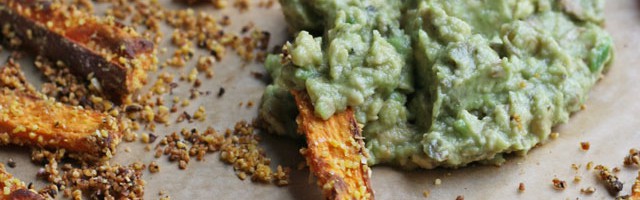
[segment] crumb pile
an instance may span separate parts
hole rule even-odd
[[[274,171],[270,166],[271,160],[266,155],[264,149],[258,146],[260,138],[255,132],[253,124],[242,121],[236,124],[233,130],[229,129],[222,134],[211,128],[207,128],[203,133],[195,129],[188,130],[184,129],[178,133],[174,132],[164,137],[155,148],[156,150],[155,155],[157,159],[163,155],[171,161],[177,161],[180,169],[186,169],[192,157],[199,161],[204,160],[204,154],[218,152],[221,160],[233,166],[237,176],[243,180],[250,177],[252,181],[271,183],[281,186],[288,185],[288,181],[290,168],[278,165]],[[152,172],[158,169],[148,168]]]

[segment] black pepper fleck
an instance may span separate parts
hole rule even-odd
[[[151,133],[149,133],[149,143],[154,143],[156,141],[157,137],[155,134]]]
[[[224,95],[226,91],[224,87],[221,87],[218,92],[217,97],[219,97],[219,98],[223,96]]]
[[[11,158],[10,157],[7,163],[7,165],[11,168],[15,168],[16,166],[16,162]]]

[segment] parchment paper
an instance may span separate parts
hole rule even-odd
[[[633,0],[611,0],[606,2],[606,29],[613,35],[615,42],[615,60],[609,71],[590,93],[587,109],[574,114],[568,123],[555,128],[560,134],[559,138],[534,149],[525,157],[511,156],[502,167],[478,165],[457,169],[446,169],[406,171],[385,166],[373,166],[373,183],[377,199],[425,199],[422,192],[429,191],[429,199],[453,199],[462,194],[467,199],[612,199],[602,184],[597,183],[594,170],[588,171],[584,168],[589,161],[611,167],[619,166],[622,170],[618,175],[625,184],[622,194],[628,194],[639,167],[622,167],[623,158],[631,147],[640,148],[640,98],[640,51],[635,47],[640,46],[640,2]],[[273,160],[272,165],[282,164],[293,168],[290,185],[285,188],[239,180],[234,173],[232,167],[221,162],[216,154],[208,154],[203,162],[192,160],[186,170],[179,170],[176,163],[169,163],[166,157],[155,159],[152,152],[146,152],[140,142],[122,143],[116,156],[111,162],[126,165],[139,160],[146,164],[155,160],[160,164],[160,173],[152,174],[145,170],[144,178],[147,182],[145,199],[159,199],[159,191],[164,191],[173,199],[322,199],[315,183],[310,183],[307,169],[297,171],[296,166],[303,160],[297,151],[304,143],[294,139],[264,135],[262,145]],[[207,108],[207,118],[205,123],[182,123],[168,127],[158,126],[155,134],[164,135],[184,128],[212,126],[219,130],[230,128],[239,120],[251,120],[257,116],[257,107],[238,106],[239,102],[253,101],[257,106],[266,83],[251,76],[251,72],[264,72],[260,63],[245,64],[230,52],[221,63],[216,63],[214,78],[209,80],[203,77],[202,91],[211,91],[212,95],[199,97],[185,110],[192,114],[201,104]],[[216,12],[209,4],[193,7],[218,16],[229,15],[232,20],[232,29],[237,31],[249,22],[253,22],[259,27],[271,32],[271,46],[282,43],[287,39],[286,25],[278,6],[268,9],[255,7],[258,1],[253,1],[251,10],[241,14],[234,8]],[[0,147],[0,162],[6,163],[10,157],[17,162],[17,167],[7,170],[27,183],[33,182],[38,186],[44,186],[42,182],[36,181],[35,174],[40,166],[30,163],[28,148],[10,147]],[[33,66],[31,58],[22,60],[23,68],[33,83],[39,86],[40,74]],[[563,192],[552,189],[552,181],[555,177],[567,181],[568,187]],[[194,66],[193,62],[183,69],[167,68],[163,69],[177,74],[189,72]],[[187,97],[189,87],[185,84],[174,90],[176,96]],[[172,47],[166,41],[159,46],[169,47],[169,51],[159,57],[162,62],[172,53]],[[580,194],[580,188],[595,187],[597,191],[592,195]],[[587,151],[580,150],[581,141],[591,142],[591,149]],[[227,90],[223,98],[217,98],[215,94],[222,86]],[[168,0],[162,0],[164,4],[171,7],[184,7]],[[526,186],[525,192],[517,192],[520,181]],[[158,73],[151,73],[149,83],[154,83]],[[583,177],[581,182],[572,181],[576,175]],[[442,185],[434,185],[435,178],[441,179]],[[0,58],[4,60],[9,52],[3,51]],[[581,165],[579,170],[572,169],[571,164]],[[172,31],[165,27],[167,39]],[[132,150],[128,153],[123,150],[127,147]],[[203,50],[198,54],[207,54]],[[172,115],[171,120],[178,116]]]

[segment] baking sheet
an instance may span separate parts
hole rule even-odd
[[[429,199],[453,199],[462,194],[467,199],[611,199],[604,186],[598,183],[593,170],[588,171],[584,168],[589,161],[611,167],[619,166],[622,170],[618,175],[625,184],[622,194],[628,194],[639,167],[624,167],[621,162],[631,147],[640,148],[640,117],[636,117],[640,111],[640,51],[635,48],[640,45],[640,2],[633,0],[607,0],[606,13],[606,29],[614,36],[616,58],[610,70],[592,91],[585,110],[574,114],[568,123],[555,128],[560,134],[559,138],[533,150],[525,157],[512,156],[502,167],[478,165],[457,169],[442,169],[405,171],[386,166],[373,166],[373,184],[377,199],[424,199],[423,192],[429,191]],[[262,145],[273,160],[272,165],[282,164],[293,168],[289,187],[279,187],[239,180],[234,173],[232,167],[221,162],[216,154],[208,154],[203,162],[192,160],[186,170],[179,170],[176,163],[169,163],[166,157],[154,158],[153,153],[144,151],[144,144],[122,142],[116,157],[110,162],[126,165],[140,160],[146,164],[157,160],[161,169],[160,173],[150,174],[146,169],[143,177],[147,183],[144,199],[159,199],[159,192],[163,191],[173,199],[321,199],[320,192],[314,183],[310,183],[308,171],[296,169],[297,164],[304,160],[297,152],[304,142],[288,138],[264,135]],[[259,102],[265,83],[252,76],[251,72],[265,72],[259,63],[244,64],[237,56],[230,52],[222,62],[215,65],[215,77],[209,80],[202,77],[201,91],[210,91],[214,95],[200,97],[192,102],[185,110],[191,114],[201,105],[206,107],[207,117],[204,123],[182,123],[167,127],[159,126],[154,133],[161,136],[186,127],[204,128],[211,126],[219,130],[230,128],[238,121],[254,119],[257,115],[257,107],[238,106],[239,102]],[[233,7],[217,12],[208,3],[194,8],[218,16],[229,15],[232,20],[231,29],[238,31],[249,22],[253,22],[259,27],[271,32],[271,46],[282,43],[287,39],[286,25],[277,5],[269,9],[255,7],[256,0],[249,11],[241,14]],[[12,146],[0,148],[0,162],[5,163],[11,158],[16,162],[18,167],[7,170],[28,183],[33,181],[38,187],[45,184],[34,179],[39,166],[30,163],[28,149]],[[39,86],[40,73],[32,66],[32,57],[21,60],[23,68],[32,82]],[[174,73],[187,73],[195,66],[192,62],[184,68],[166,68],[150,75],[149,83],[155,82],[156,75],[163,70]],[[568,187],[563,192],[552,189],[552,179],[557,178],[567,181]],[[184,83],[174,90],[176,96],[187,97],[189,87]],[[592,195],[580,194],[580,188],[595,187],[597,191]],[[580,144],[583,140],[591,143],[591,149],[587,151],[580,150]],[[176,8],[185,7],[169,0],[162,0],[163,4]],[[217,98],[215,94],[222,86],[227,90],[223,98]],[[165,43],[159,46],[171,47],[166,42],[172,30],[165,28]],[[518,193],[518,184],[525,183],[526,190]],[[4,60],[10,52],[4,50],[0,55],[0,59]],[[172,52],[170,47],[168,52],[160,56],[161,62]],[[573,182],[575,175],[582,176],[582,182]],[[581,165],[579,170],[572,169],[571,164]],[[441,179],[442,185],[434,185],[435,179]],[[123,150],[127,147],[132,150],[128,153]],[[207,52],[197,51],[201,55]]]

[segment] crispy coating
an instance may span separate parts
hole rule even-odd
[[[70,68],[73,73],[83,79],[87,79],[106,96],[116,103],[125,103],[146,81],[146,71],[154,69],[157,62],[153,43],[144,39],[132,29],[117,23],[111,18],[98,18],[75,8],[55,1],[41,0],[0,0],[0,26],[2,30],[3,41],[11,47],[26,49],[49,58]]]
[[[102,160],[110,158],[115,151],[115,147],[119,142],[122,134],[119,129],[114,118],[105,114],[81,108],[64,105],[50,98],[44,99],[27,94],[3,88],[0,92],[0,144],[12,144],[25,145],[55,149],[65,149],[70,152],[76,157],[93,160]]]
[[[291,91],[295,98],[299,113],[297,120],[299,132],[304,133],[307,139],[307,149],[302,151],[312,172],[318,179],[318,183],[321,187],[323,191],[323,195],[328,199],[374,199],[374,194],[370,182],[370,174],[371,172],[366,163],[366,155],[360,129],[354,117],[354,112],[350,109],[334,115],[326,121],[319,118],[314,115],[313,107],[306,93],[297,91]]]
[[[28,190],[23,182],[14,177],[6,171],[3,164],[0,164],[0,200],[39,200],[44,198],[36,193],[30,190]]]
[[[640,173],[639,173],[637,178],[636,179],[634,185],[633,183],[631,194],[629,198],[631,200],[640,200]]]

